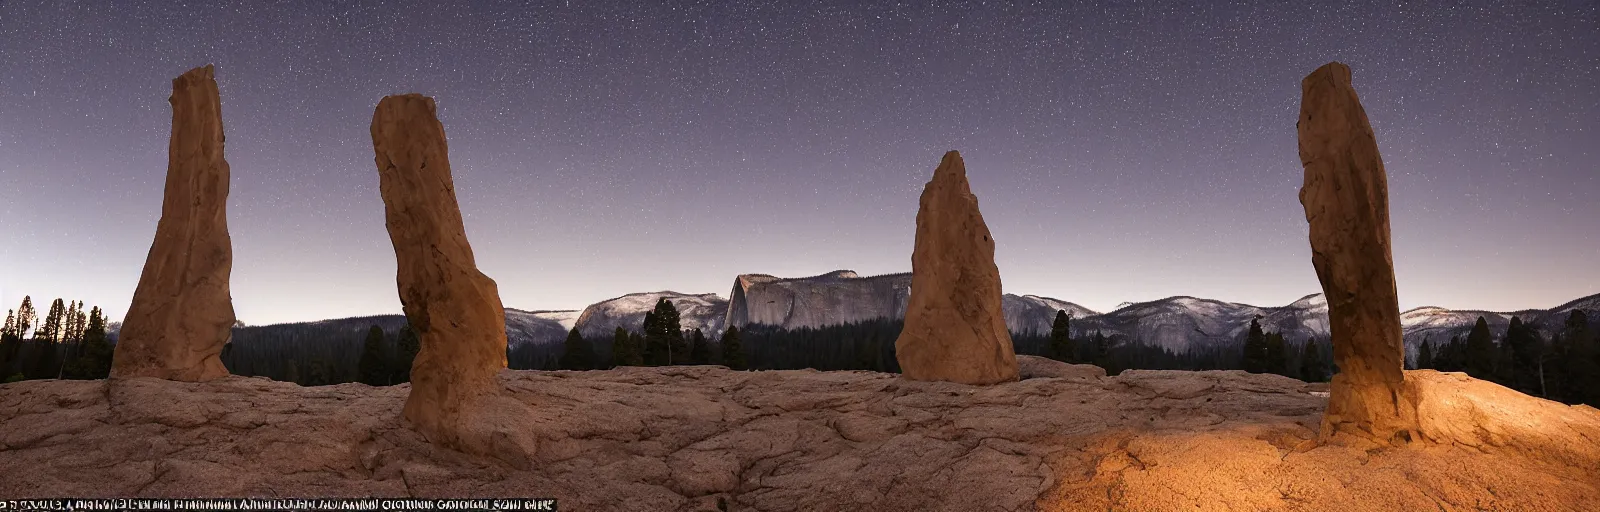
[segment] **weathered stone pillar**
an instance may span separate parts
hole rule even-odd
[[[918,380],[938,380],[974,384],[988,384],[1018,380],[1018,365],[1002,308],[1001,280],[994,259],[995,244],[978,208],[977,198],[971,193],[960,154],[954,150],[946,153],[920,198],[915,244],[912,258],[913,276],[904,327],[896,343],[896,356],[905,377]]]
[[[486,401],[501,396],[497,373],[506,366],[506,342],[504,312],[495,282],[477,269],[455,195],[444,130],[436,117],[434,100],[417,94],[386,96],[376,108],[371,127],[382,196],[386,209],[386,223],[397,258],[397,286],[405,314],[422,344],[411,371],[411,390],[402,413],[429,439],[476,453],[494,454],[493,433],[485,418]]]
[[[226,207],[229,190],[230,168],[224,157],[224,143],[219,94],[210,64],[187,72],[173,80],[173,94],[168,98],[174,112],[163,204],[154,239],[116,345],[110,374],[112,378],[151,377],[182,381],[206,381],[229,375],[218,357],[236,320],[230,296],[231,241],[227,228]]]
[[[1405,395],[1404,352],[1392,259],[1386,174],[1370,124],[1351,83],[1351,70],[1343,64],[1335,62],[1322,66],[1303,80],[1301,109],[1298,123],[1299,155],[1304,168],[1304,185],[1299,194],[1310,226],[1311,257],[1328,302],[1334,359],[1340,371],[1332,380],[1329,404],[1324,416],[1321,435],[1326,439],[1341,432],[1355,434],[1382,442],[1401,443],[1410,441],[1416,426],[1416,404]]]

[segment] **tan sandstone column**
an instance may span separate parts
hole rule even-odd
[[[210,64],[187,72],[173,80],[173,94],[168,98],[174,112],[163,204],[154,239],[115,348],[110,377],[152,377],[182,381],[206,381],[229,375],[218,357],[235,323],[229,284],[231,269],[231,240],[227,229],[226,206],[229,190],[230,168],[224,157],[224,142],[218,90]]]
[[[1018,366],[1002,309],[1001,282],[994,260],[995,244],[978,208],[977,198],[971,193],[961,156],[955,151],[947,152],[921,195],[912,260],[913,273],[910,296],[903,330],[896,342],[896,356],[905,377],[918,380],[936,380],[975,384],[988,384],[1018,380]]]
[[[434,99],[415,94],[383,97],[376,109],[371,126],[382,197],[386,208],[386,223],[397,258],[397,288],[407,319],[420,338],[421,349],[413,364],[411,390],[402,413],[432,440],[482,454],[493,451],[484,437],[470,432],[481,429],[482,411],[487,398],[499,394],[498,372],[506,366],[506,339],[504,313],[495,282],[477,269],[455,195],[444,130],[436,116]]]
[[[1304,168],[1304,185],[1299,194],[1310,226],[1311,257],[1328,302],[1334,359],[1340,371],[1332,380],[1329,404],[1325,412],[1321,435],[1326,439],[1343,432],[1391,443],[1409,442],[1416,427],[1415,406],[1404,394],[1404,352],[1392,259],[1386,174],[1370,124],[1351,83],[1351,70],[1336,61],[1323,66],[1303,79],[1301,113],[1297,124],[1300,158]]]

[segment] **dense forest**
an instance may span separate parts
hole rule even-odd
[[[108,325],[99,306],[85,313],[83,301],[64,302],[61,298],[55,299],[44,317],[39,318],[30,296],[25,296],[19,308],[8,310],[4,325],[0,329],[0,375],[5,383],[29,379],[102,379],[109,373],[114,341],[108,334]]]
[[[893,348],[902,326],[901,320],[881,319],[832,326],[789,330],[760,326],[709,333],[681,328],[678,310],[664,299],[649,312],[637,331],[618,328],[612,335],[587,340],[574,328],[563,343],[542,344],[522,343],[508,348],[507,363],[512,369],[583,370],[628,366],[714,364],[742,370],[818,369],[899,372]],[[411,364],[421,344],[402,316],[340,319],[310,324],[258,327],[236,326],[220,357],[231,373],[315,386],[357,381],[380,386],[408,382]],[[1459,371],[1527,393],[1563,402],[1600,404],[1600,331],[1582,310],[1571,311],[1562,330],[1549,338],[1514,317],[1505,332],[1494,333],[1482,317],[1465,337],[1421,345],[1407,367]],[[1059,311],[1049,332],[1011,333],[1016,353],[1101,366],[1113,375],[1129,369],[1234,370],[1277,374],[1308,381],[1326,381],[1334,372],[1331,346],[1326,339],[1287,340],[1279,333],[1267,332],[1253,319],[1243,339],[1179,352],[1129,339],[1073,329],[1073,317]],[[44,319],[39,319],[27,297],[20,309],[10,311],[0,338],[0,371],[9,381],[50,378],[103,378],[110,368],[112,337],[98,307],[85,314],[82,303],[56,300]],[[23,337],[37,323],[31,338]]]

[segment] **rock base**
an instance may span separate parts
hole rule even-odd
[[[1019,356],[1024,380],[991,386],[911,381],[883,373],[794,371],[736,372],[719,367],[630,368],[588,372],[501,371],[505,398],[527,406],[513,424],[536,448],[515,440],[525,465],[430,445],[399,417],[408,386],[377,388],[357,384],[307,388],[258,378],[228,377],[204,384],[132,378],[108,387],[104,381],[25,381],[0,388],[0,497],[89,496],[539,496],[560,498],[563,510],[736,510],[1522,510],[1583,510],[1600,501],[1600,411],[1539,400],[1457,374],[1409,372],[1427,422],[1419,429],[1428,440],[1403,447],[1316,442],[1327,386],[1240,372],[1131,371],[1105,378],[1093,368]]]

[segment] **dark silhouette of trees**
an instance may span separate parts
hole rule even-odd
[[[0,345],[0,375],[5,376],[5,381],[20,380],[26,377],[22,376],[25,366],[22,361],[22,353],[23,343],[27,338],[28,331],[34,327],[36,315],[30,296],[25,296],[20,306],[16,311],[15,319],[9,334]]]
[[[11,364],[21,342],[20,330],[17,324],[15,310],[8,310],[3,330],[0,330],[0,382],[12,375]]]
[[[398,383],[410,382],[411,372],[415,359],[420,351],[420,340],[414,329],[407,323],[398,330],[396,338],[396,349],[394,353],[394,358],[390,365],[392,373],[391,382]]]
[[[689,354],[683,335],[679,313],[674,305],[665,298],[660,298],[652,311],[646,314],[643,328],[645,340],[644,361],[646,365],[653,366],[669,365],[687,361]]]
[[[65,316],[66,310],[62,299],[58,298],[53,301],[49,310],[41,327],[35,335],[35,340],[53,342],[59,342],[61,339],[63,324],[63,320]]]
[[[1503,344],[1508,355],[1502,362],[1501,366],[1505,368],[1503,381],[1507,386],[1529,395],[1546,396],[1542,373],[1545,350],[1544,343],[1536,331],[1517,317],[1513,317],[1508,327]]]
[[[1326,382],[1330,376],[1328,365],[1321,346],[1314,338],[1308,338],[1301,348],[1301,359],[1299,368],[1300,378],[1307,382]]]
[[[1573,310],[1565,320],[1562,330],[1552,344],[1554,376],[1558,397],[1567,403],[1581,403],[1600,407],[1600,338],[1590,324],[1587,314],[1581,310]]]
[[[701,365],[710,363],[710,349],[708,341],[701,329],[697,328],[692,331],[689,351],[688,364]]]
[[[721,363],[731,369],[736,370],[746,370],[745,352],[741,343],[739,328],[730,325],[720,339],[720,347]]]
[[[1073,363],[1079,360],[1077,356],[1077,350],[1071,337],[1070,325],[1072,316],[1063,310],[1058,310],[1054,318],[1049,336],[1050,340],[1050,357],[1063,362]]]
[[[574,326],[569,332],[564,342],[563,352],[559,360],[560,368],[564,370],[591,370],[596,368],[596,355],[593,347]]]
[[[85,332],[90,322],[82,301],[55,299],[43,319],[38,318],[30,296],[25,296],[19,308],[8,311],[4,325],[0,327],[0,375],[0,379],[9,382],[27,379],[94,378],[99,377],[84,377],[84,371],[75,371],[71,377],[68,370],[84,353]],[[104,320],[102,314],[100,340],[108,343]]]
[[[1110,373],[1114,371],[1118,373],[1123,369],[1113,358],[1113,352],[1115,341],[1107,337],[1097,329],[1088,340],[1088,354],[1082,360],[1105,369]]]
[[[1242,369],[1251,373],[1266,373],[1269,367],[1268,359],[1269,359],[1266,336],[1259,324],[1259,317],[1252,319],[1243,346]]]
[[[1280,332],[1268,333],[1265,340],[1266,372],[1286,376],[1290,373],[1288,369],[1288,361],[1286,341]]]
[[[107,340],[106,321],[100,308],[94,307],[88,316],[82,337],[81,348],[77,357],[66,363],[63,372],[68,379],[102,379],[108,377],[113,355],[113,347]]]
[[[389,384],[393,374],[388,367],[388,359],[384,355],[385,336],[381,327],[374,325],[369,328],[363,343],[363,347],[358,366],[359,381],[372,386],[383,386]]]
[[[1470,376],[1481,379],[1490,380],[1496,376],[1496,361],[1498,357],[1487,322],[1481,315],[1467,337],[1465,354],[1464,369]]]
[[[639,362],[633,366],[644,366],[648,363],[644,360],[645,354],[646,340],[640,333],[632,332],[628,332],[629,344],[634,351],[634,359]]]
[[[1451,372],[1464,372],[1466,365],[1466,343],[1458,336],[1453,336],[1449,341],[1438,346],[1433,356],[1432,367],[1438,371]]]
[[[613,366],[643,366],[643,347],[635,343],[637,336],[632,334],[625,328],[618,326],[614,332],[612,345]]]
[[[33,327],[37,318],[36,313],[31,300],[31,296],[25,296],[17,314],[16,336],[21,339],[25,339],[29,329]]]

